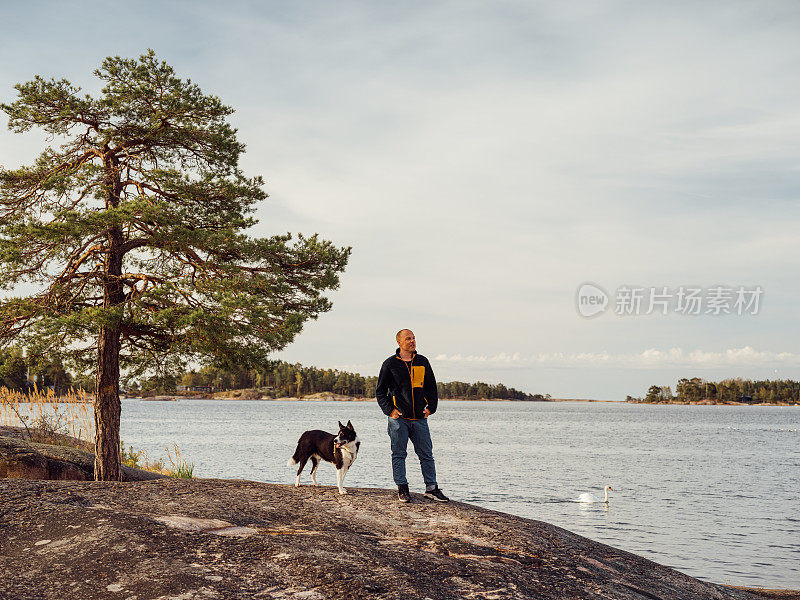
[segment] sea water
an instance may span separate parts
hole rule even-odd
[[[452,499],[543,521],[645,557],[704,580],[735,585],[800,588],[800,407],[638,405],[623,403],[556,402],[551,403],[442,401],[436,414],[429,419],[440,486]],[[293,485],[297,469],[286,465],[303,430],[320,429],[336,433],[338,421],[351,420],[362,442],[357,461],[346,477],[346,487],[393,487],[386,419],[375,402],[189,400],[155,402],[123,400],[121,435],[125,444],[147,451],[152,459],[161,458],[177,443],[185,460],[194,463],[194,477],[237,478]],[[408,477],[412,491],[425,491],[418,462],[409,443]],[[605,484],[613,487],[608,505],[576,503],[579,494],[589,491],[602,499]],[[335,486],[335,468],[323,462],[316,477],[321,485]],[[302,482],[311,484],[307,466]]]

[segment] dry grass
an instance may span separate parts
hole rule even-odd
[[[0,389],[0,426],[22,427],[26,429],[29,439],[36,442],[80,447],[94,444],[94,417],[90,401],[83,390],[71,391],[63,396],[58,396],[50,389],[43,391],[35,388],[28,394],[12,391],[4,387]],[[67,436],[74,438],[77,442],[67,440]]]
[[[122,463],[131,467],[159,473],[177,478],[193,478],[193,471],[194,465],[183,459],[178,445],[174,443],[174,450],[166,449],[167,457],[170,463],[169,467],[166,466],[163,459],[151,460],[148,453],[143,450],[135,450],[131,445],[126,449],[123,442],[122,447]]]
[[[124,442],[121,442],[121,462],[130,467],[169,475],[170,473],[166,470],[165,465],[163,460],[151,460],[147,451],[143,450],[136,450],[130,445],[126,450]]]
[[[4,387],[0,391],[0,426],[24,428],[28,439],[34,442],[73,447],[92,452],[94,447],[94,417],[91,401],[83,391],[71,392],[65,396],[56,396],[52,390],[42,391],[35,388],[28,395],[12,391]],[[163,459],[151,460],[147,452],[142,450],[135,450],[131,445],[127,449],[122,443],[121,452],[122,463],[128,466],[180,478],[192,478],[193,464],[184,460],[177,445],[173,449],[166,448],[167,457],[171,466],[167,467]]]
[[[193,472],[194,464],[186,461],[182,456],[177,444],[174,444],[174,457],[168,448],[166,449],[168,458],[170,462],[171,466],[170,472],[168,474],[173,477],[193,479]]]

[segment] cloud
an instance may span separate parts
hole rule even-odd
[[[201,0],[162,7],[153,2],[99,12],[89,19],[36,3],[18,4],[0,24],[0,100],[11,100],[13,84],[37,74],[70,78],[92,89],[90,70],[107,54],[134,56],[150,45],[179,72],[237,109],[233,122],[248,150],[241,162],[246,174],[264,174],[271,197],[259,210],[258,236],[290,230],[313,232],[355,249],[331,313],[311,324],[281,356],[288,360],[323,366],[346,362],[372,374],[399,326],[413,326],[431,357],[444,350],[442,367],[461,379],[511,377],[559,393],[593,393],[630,386],[612,368],[634,369],[645,385],[645,371],[720,366],[739,373],[757,365],[798,365],[797,355],[753,348],[794,348],[800,282],[785,275],[800,269],[800,171],[797,166],[800,125],[797,33],[800,15],[793,1],[710,0],[706,3],[546,2],[331,3],[215,3]],[[758,319],[581,319],[574,309],[575,287],[588,279],[613,289],[617,284],[668,285],[761,284],[767,292]],[[11,166],[32,160],[41,139],[7,133],[0,113],[0,164]],[[90,31],[97,43],[87,46],[75,32]],[[694,350],[710,340],[724,351]],[[541,371],[561,371],[545,381]],[[562,377],[572,365],[578,377]]]
[[[670,368],[678,366],[711,367],[736,366],[747,367],[777,367],[800,366],[800,353],[760,351],[748,346],[715,352],[711,352],[698,349],[688,352],[676,347],[665,350],[650,348],[634,354],[588,353],[569,353],[561,352],[526,355],[518,352],[483,355],[440,354],[435,357],[436,361],[446,363],[492,365],[508,367],[517,366],[522,368],[538,366],[569,366],[618,368],[622,367],[641,368]]]

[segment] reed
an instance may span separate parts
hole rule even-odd
[[[0,426],[23,427],[26,431],[26,437],[33,442],[75,447],[87,451],[93,452],[94,442],[94,416],[91,407],[91,401],[83,390],[71,391],[66,396],[56,396],[52,389],[40,390],[36,387],[27,394],[1,387],[0,392]],[[135,450],[131,445],[126,449],[124,443],[121,443],[121,462],[131,467],[159,473],[178,478],[192,478],[194,465],[183,459],[178,445],[174,444],[174,450],[165,449],[170,464],[168,468],[163,459],[152,460],[145,450]]]
[[[185,478],[189,479],[193,478],[193,472],[194,464],[184,460],[177,444],[174,444],[174,457],[170,452],[169,448],[166,449],[168,459],[169,459],[171,466],[170,472],[168,474],[173,477],[180,478]]]
[[[1,387],[0,392],[0,426],[25,427],[28,438],[32,441],[85,448],[94,444],[94,417],[91,408],[91,401],[83,390],[71,390],[65,395],[57,396],[52,389],[39,390],[36,386],[27,394]]]
[[[176,478],[193,478],[193,474],[194,464],[184,460],[177,444],[174,444],[174,448],[172,451],[167,447],[166,452],[170,465],[168,468],[163,459],[152,460],[146,450],[135,450],[131,445],[126,449],[124,443],[121,444],[121,455],[123,464],[131,467],[159,473]]]
[[[172,475],[165,467],[163,459],[155,460],[151,460],[148,452],[144,450],[136,450],[130,445],[126,450],[124,442],[121,442],[121,462],[130,467],[168,475]]]

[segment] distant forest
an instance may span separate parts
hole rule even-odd
[[[167,393],[175,391],[179,388],[212,387],[215,391],[254,388],[270,388],[274,396],[300,396],[322,392],[329,392],[351,396],[374,396],[377,377],[365,377],[359,374],[331,369],[322,369],[279,361],[273,361],[264,369],[231,371],[210,367],[204,367],[198,371],[192,370],[177,374],[168,374],[132,381],[124,381],[122,386],[129,391],[139,393],[146,392]],[[51,387],[58,394],[66,393],[70,388],[81,388],[90,393],[94,392],[94,376],[75,376],[66,370],[59,361],[42,361],[29,365],[21,350],[13,348],[0,350],[0,385],[15,390],[24,390],[35,385],[41,389]],[[499,384],[455,382],[437,383],[440,398],[506,399],[510,400],[541,401],[550,400],[550,395],[530,394]]]
[[[628,396],[627,400],[633,402],[661,403],[670,402],[700,402],[705,400],[718,403],[730,403],[734,402],[749,403],[800,403],[800,382],[789,380],[773,380],[756,381],[741,379],[728,379],[718,382],[711,382],[697,378],[685,379],[678,380],[674,396],[669,386],[665,387],[654,385],[649,388],[644,398],[639,398]]]
[[[41,389],[48,387],[53,388],[58,395],[64,393],[70,388],[88,385],[94,386],[94,379],[88,379],[82,382],[76,382],[73,377],[58,360],[41,360],[31,364],[23,355],[23,351],[17,348],[5,348],[0,350],[0,387],[5,387],[12,390],[24,390],[35,385]]]
[[[322,369],[277,361],[267,368],[259,370],[242,370],[233,372],[212,367],[204,367],[198,371],[192,370],[176,377],[149,380],[139,383],[140,389],[157,389],[161,391],[170,391],[180,385],[186,388],[211,387],[218,390],[256,388],[271,388],[275,396],[302,396],[322,392],[330,392],[343,395],[368,397],[375,396],[377,376],[366,377],[356,373],[331,369]],[[530,394],[499,384],[456,382],[437,383],[440,398],[476,398],[539,401],[550,400],[550,395]]]

